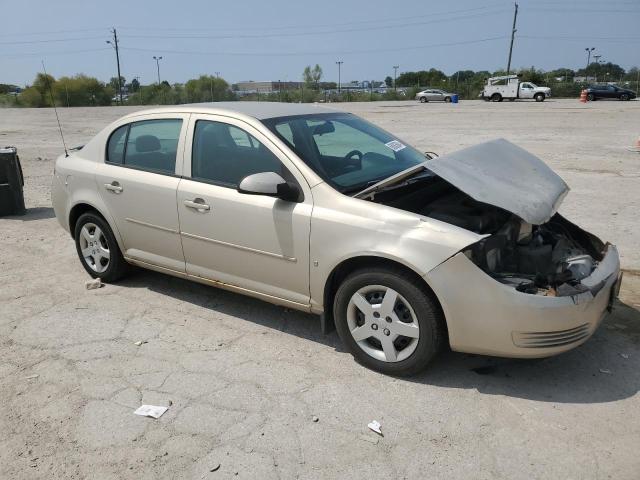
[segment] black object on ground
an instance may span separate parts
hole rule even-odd
[[[17,151],[15,147],[0,148],[0,216],[13,215],[24,215],[26,212],[23,193],[24,179]]]

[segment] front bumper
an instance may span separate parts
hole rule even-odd
[[[561,297],[534,295],[520,292],[495,280],[482,271],[462,253],[458,253],[428,273],[425,278],[441,302],[447,323],[451,348],[455,351],[509,357],[531,358],[546,357],[567,351],[583,343],[595,332],[619,289],[620,275],[619,255],[615,246],[608,244],[605,256],[593,273],[582,281],[590,290],[577,295]]]

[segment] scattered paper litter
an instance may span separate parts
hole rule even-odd
[[[602,368],[600,368],[599,371],[604,374],[610,374],[612,373],[611,370]]]
[[[381,424],[376,420],[374,420],[368,424],[368,427],[373,431],[380,435],[383,435],[381,431]]]
[[[625,359],[629,359],[629,354],[624,353],[620,353],[620,356]]]
[[[35,374],[31,375],[25,377],[26,380],[35,379],[39,377],[39,375],[38,374]]]
[[[102,283],[100,278],[96,278],[87,282],[86,281],[85,286],[87,290],[99,289],[99,288],[103,287],[103,283]]]
[[[169,408],[164,406],[141,405],[134,413],[134,414],[142,416],[152,417],[157,419],[165,413]]]
[[[145,340],[140,340],[142,341],[138,341],[134,343],[134,345],[139,346],[140,346],[144,344],[149,343]]]

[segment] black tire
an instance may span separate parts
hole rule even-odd
[[[427,101],[426,97],[422,96],[424,97],[420,97],[420,103],[427,103]]]
[[[74,233],[76,248],[81,263],[89,275],[94,278],[99,278],[105,282],[114,282],[125,276],[129,270],[129,266],[123,257],[117,242],[111,228],[102,216],[92,212],[88,212],[81,215],[77,221],[75,226]],[[110,255],[107,267],[104,271],[98,272],[92,269],[83,255],[80,240],[82,228],[88,224],[93,224],[99,227],[103,232]]]
[[[445,103],[450,103],[451,101],[451,97],[445,97],[444,100]]]
[[[337,290],[334,301],[333,310],[336,328],[341,340],[356,360],[363,365],[371,369],[386,374],[398,376],[406,376],[415,374],[426,368],[431,361],[443,347],[446,341],[446,328],[443,314],[439,305],[433,294],[426,287],[422,288],[413,276],[401,270],[374,268],[365,268],[351,273],[342,283]],[[354,339],[349,329],[347,318],[348,305],[352,296],[360,289],[372,285],[378,285],[391,288],[400,294],[408,302],[415,313],[420,331],[415,350],[404,360],[393,362],[387,362],[374,358],[363,350]]]
[[[630,98],[628,94],[623,94],[620,96],[620,100],[623,101],[628,101]]]
[[[587,100],[590,101],[595,101],[596,99],[595,95],[592,93],[588,93],[587,96]]]
[[[537,93],[534,97],[536,102],[543,102],[545,99],[545,94],[543,93]]]
[[[490,98],[492,102],[501,102],[503,99],[502,95],[498,93],[494,93]]]

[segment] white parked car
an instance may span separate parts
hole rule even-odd
[[[437,158],[424,155],[399,138],[351,114],[310,105],[240,102],[173,106],[132,113],[110,124],[82,148],[56,160],[52,190],[53,205],[59,222],[73,236],[81,263],[90,275],[112,283],[127,273],[130,264],[242,293],[299,310],[320,314],[325,333],[335,325],[348,350],[363,364],[388,374],[410,374],[421,370],[447,342],[456,351],[516,357],[543,357],[569,350],[590,338],[613,301],[620,283],[618,251],[555,213],[569,187],[538,158],[501,139]]]

